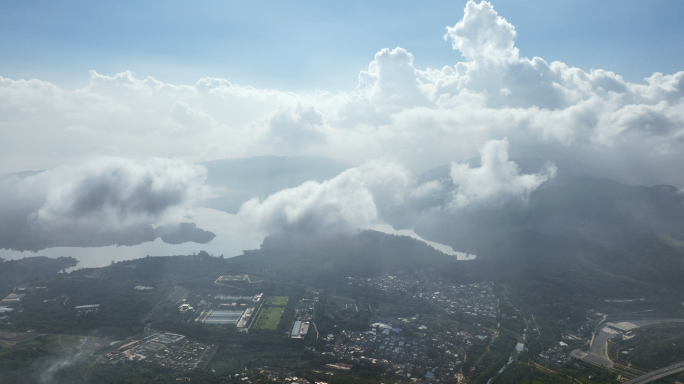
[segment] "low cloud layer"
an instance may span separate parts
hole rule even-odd
[[[554,177],[556,167],[624,182],[649,185],[670,184],[684,188],[684,174],[680,169],[684,161],[684,72],[669,74],[656,73],[639,83],[631,83],[609,70],[572,68],[565,63],[522,57],[515,45],[516,28],[497,13],[491,3],[468,1],[463,12],[454,13],[454,24],[446,27],[443,39],[462,55],[462,61],[439,68],[415,68],[414,55],[402,47],[379,49],[366,69],[359,69],[357,88],[335,94],[321,90],[298,93],[233,84],[227,79],[203,78],[191,85],[175,85],[128,72],[106,75],[92,70],[88,86],[72,91],[38,79],[17,80],[0,77],[0,172],[51,169],[30,177],[6,177],[2,179],[0,248],[33,249],[72,242],[72,228],[85,228],[93,244],[120,244],[137,236],[145,239],[157,236],[151,225],[179,222],[198,199],[206,197],[203,168],[186,164],[219,159],[271,155],[322,155],[356,166],[324,182],[310,182],[243,204],[238,215],[247,225],[268,232],[291,228],[309,231],[349,231],[384,222],[407,229],[426,211],[448,212],[483,204],[525,202],[536,188]],[[550,165],[532,174],[523,174],[508,157],[535,157],[548,160]],[[414,175],[443,164],[453,164],[448,180],[417,181]],[[479,167],[466,166],[464,161],[480,156]],[[157,231],[168,237],[181,227]],[[208,238],[189,227],[181,228],[202,238]],[[155,158],[142,164],[120,158],[140,160]],[[108,160],[85,161],[102,156]],[[62,168],[59,164],[81,164]]]
[[[47,225],[54,224],[75,223],[108,227],[115,227],[143,223],[150,223],[182,218],[188,208],[210,192],[203,184],[206,177],[206,170],[200,166],[188,165],[178,160],[153,158],[143,164],[137,164],[129,160],[117,158],[104,158],[77,166],[56,168],[25,179],[23,188],[30,188],[34,186],[47,192],[46,201],[33,217],[36,221]]]
[[[557,167],[550,162],[536,174],[523,174],[517,164],[508,158],[508,143],[506,139],[489,141],[480,150],[480,166],[474,168],[467,164],[451,163],[450,179],[422,182],[401,164],[389,159],[374,160],[357,167],[348,169],[336,177],[322,182],[309,181],[297,187],[282,190],[262,200],[255,198],[243,204],[238,214],[245,224],[265,233],[293,230],[308,233],[350,233],[360,229],[373,228],[389,224],[399,228],[410,228],[415,225],[423,213],[437,211],[456,213],[460,209],[468,207],[477,209],[480,205],[493,206],[507,204],[525,204],[533,191],[547,181],[555,177]]]
[[[58,167],[54,169],[27,175],[5,175],[0,180],[0,189],[3,197],[0,203],[0,248],[23,250],[37,250],[54,246],[93,246],[119,244],[130,245],[153,240],[158,236],[178,242],[199,240],[205,242],[213,239],[213,234],[186,225],[173,229],[162,227],[155,233],[151,224],[183,221],[199,199],[207,197],[210,191],[204,184],[206,170],[200,166],[189,165],[177,160],[153,158],[142,164],[119,158],[102,158],[79,165]]]
[[[366,226],[377,219],[377,211],[372,194],[368,190],[364,182],[362,173],[357,169],[349,169],[333,179],[320,183],[313,181],[307,182],[295,188],[285,189],[274,194],[261,201],[255,198],[242,205],[238,215],[248,224],[269,232],[274,232],[290,229],[310,233],[342,232],[347,233]]]
[[[412,217],[423,208],[432,209],[418,205],[425,197],[426,185],[418,185],[414,175],[402,165],[394,160],[384,158],[367,162],[360,166],[348,169],[332,179],[321,182],[310,181],[294,188],[285,189],[269,196],[262,201],[257,198],[252,199],[241,206],[238,216],[248,225],[267,233],[292,230],[309,233],[351,233],[359,229],[374,228],[387,222],[398,223],[398,218],[407,214]]]

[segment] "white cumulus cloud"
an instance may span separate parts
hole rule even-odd
[[[309,181],[297,187],[283,190],[272,195],[261,201],[255,198],[243,204],[238,214],[247,224],[270,232],[291,229],[309,233],[352,232],[359,228],[364,228],[370,223],[377,219],[377,211],[373,197],[365,185],[361,172],[356,169],[349,169],[333,179],[322,182]]]
[[[466,4],[464,17],[453,27],[448,27],[444,38],[452,40],[453,48],[459,50],[467,59],[485,64],[490,63],[501,64],[513,62],[518,59],[518,49],[513,45],[516,34],[514,26],[498,15],[490,3],[483,1],[479,4],[471,1]]]
[[[508,141],[504,139],[488,141],[480,150],[481,158],[481,165],[477,168],[472,168],[467,164],[452,163],[450,174],[456,189],[452,203],[452,208],[459,208],[476,203],[496,204],[512,200],[526,202],[532,192],[542,184],[556,175],[556,166],[550,163],[538,173],[532,174],[521,174],[519,166],[508,158]]]

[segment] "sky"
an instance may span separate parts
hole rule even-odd
[[[0,174],[36,170],[42,173],[2,176],[0,185],[0,257],[13,258],[37,251],[52,255],[63,252],[137,255],[186,252],[196,243],[172,245],[160,241],[158,226],[190,221],[218,235],[207,247],[217,254],[257,247],[264,235],[281,230],[351,232],[361,228],[412,231],[410,218],[400,226],[388,219],[397,213],[442,210],[447,213],[480,206],[527,201],[537,188],[556,177],[559,168],[631,184],[684,186],[684,64],[684,27],[677,19],[684,6],[680,1],[540,1],[346,2],[342,3],[280,2],[117,2],[0,2]],[[258,156],[325,156],[349,164],[350,168],[327,181],[310,182],[245,202],[236,214],[199,207],[201,201],[227,192],[207,186],[203,161]],[[449,180],[419,182],[420,173],[444,164],[450,165]],[[547,162],[534,173],[523,173],[513,159],[535,157]],[[175,226],[174,234],[190,242],[202,231]],[[116,248],[100,245],[141,244]],[[478,167],[465,161],[479,158]]]
[[[63,1],[0,1],[0,74],[13,79],[37,78],[68,88],[87,85],[90,69],[109,75],[129,70],[142,77],[153,76],[162,81],[177,84],[191,84],[203,77],[220,77],[237,84],[299,92],[319,89],[334,92],[353,90],[359,69],[365,67],[379,49],[401,46],[415,55],[417,68],[438,68],[457,62],[461,57],[441,38],[447,25],[453,25],[461,16],[465,1],[355,1],[333,2],[289,1],[194,1],[120,1],[115,5],[100,2],[67,0]],[[654,72],[673,73],[681,70],[678,63],[684,62],[684,30],[680,18],[684,11],[684,4],[677,0],[636,1],[630,0],[521,1],[501,0],[493,3],[499,13],[515,26],[518,33],[517,45],[524,57],[540,56],[549,62],[558,61],[583,69],[602,68],[616,72],[631,82],[640,82]]]

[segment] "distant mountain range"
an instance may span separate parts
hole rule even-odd
[[[684,241],[684,194],[673,186],[661,185],[651,187],[623,184],[604,178],[596,178],[583,174],[576,174],[559,169],[556,178],[545,183],[532,193],[528,202],[524,205],[517,202],[490,207],[483,206],[455,211],[435,211],[423,216],[415,226],[415,231],[426,239],[450,245],[456,249],[476,253],[486,248],[493,240],[518,232],[531,231],[543,234],[579,238],[612,247],[619,247],[620,243],[645,235],[670,237]],[[445,165],[426,172],[418,178],[421,182],[440,180],[449,188],[445,194],[453,193],[456,187],[449,183],[449,166]],[[539,159],[517,159],[523,173],[531,173],[539,170],[544,162]]]
[[[381,218],[396,228],[413,228],[415,232],[427,240],[449,245],[458,250],[476,254],[480,257],[498,254],[510,241],[519,245],[532,239],[573,244],[589,244],[616,252],[633,252],[635,239],[654,239],[672,249],[679,249],[684,239],[684,194],[674,187],[665,185],[649,187],[622,184],[605,178],[597,178],[560,169],[555,179],[546,182],[532,193],[527,203],[513,202],[492,206],[480,206],[454,210],[444,209],[456,189],[450,177],[450,164],[434,168],[416,177],[417,185],[438,180],[444,188],[431,209],[412,206],[398,207],[395,211],[381,212]],[[203,206],[236,214],[242,203],[254,197],[264,198],[282,189],[295,187],[309,180],[323,181],[333,178],[350,167],[346,164],[322,157],[292,157],[263,156],[251,158],[219,160],[203,163],[208,170],[207,184],[220,190],[223,196],[202,201]],[[203,243],[214,239],[214,234],[197,228],[191,223],[169,225],[154,229],[148,225],[118,233],[77,234],[67,229],[62,233],[43,238],[31,239],[30,227],[18,223],[26,220],[26,214],[15,212],[12,220],[5,220],[0,232],[0,246],[17,249],[36,250],[55,245],[70,246],[135,245],[160,237],[167,243],[177,244],[188,241]],[[514,159],[523,173],[535,173],[544,166],[545,160],[534,158]],[[27,177],[37,172],[24,172],[12,176]],[[673,258],[671,267],[679,270],[680,266]],[[470,165],[479,166],[476,159]]]
[[[396,212],[384,212],[383,219],[397,228],[412,228],[425,239],[449,245],[455,249],[475,253],[483,250],[494,240],[517,232],[530,231],[548,235],[568,236],[613,246],[637,236],[649,235],[669,237],[684,241],[684,194],[672,186],[662,185],[650,187],[624,184],[604,178],[597,178],[560,169],[555,179],[548,181],[532,193],[527,203],[512,202],[504,205],[482,206],[457,210],[444,209],[457,187],[451,181],[449,163],[417,175],[417,185],[438,180],[445,188],[436,203],[440,209],[429,209],[416,214],[417,207],[399,207]],[[220,160],[202,163],[208,170],[207,183],[213,187],[223,188],[222,196],[203,201],[201,205],[235,214],[242,203],[254,197],[264,198],[282,189],[295,187],[308,180],[323,181],[333,178],[350,166],[343,163],[322,157],[290,157],[263,156],[251,158]],[[537,173],[547,161],[537,158],[514,158],[522,173]],[[472,167],[479,167],[478,158],[469,162]]]

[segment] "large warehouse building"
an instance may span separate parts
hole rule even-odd
[[[295,321],[291,333],[291,338],[303,339],[306,335],[308,332],[309,327],[310,323],[309,322]]]
[[[245,311],[213,310],[203,323],[212,324],[237,324]]]

